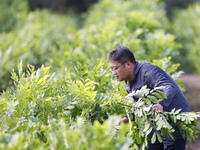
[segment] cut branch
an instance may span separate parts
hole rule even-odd
[[[134,106],[129,105],[118,102],[116,103],[118,104],[129,107],[133,108]]]

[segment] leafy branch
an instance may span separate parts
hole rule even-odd
[[[148,140],[150,137],[150,135],[153,129],[155,131],[151,137],[151,143],[154,143],[156,141],[156,137],[161,143],[162,141],[160,134],[163,136],[169,136],[173,139],[172,133],[175,131],[182,135],[185,138],[191,141],[191,140],[197,138],[196,134],[199,132],[193,128],[199,124],[197,123],[195,119],[200,116],[198,113],[190,112],[188,112],[180,113],[181,109],[177,110],[174,109],[170,112],[161,112],[157,113],[152,110],[152,104],[154,103],[158,103],[158,99],[165,99],[167,98],[164,92],[160,91],[165,88],[163,87],[158,87],[154,89],[150,89],[145,86],[143,86],[140,90],[134,91],[126,96],[121,102],[116,103],[126,107],[131,111],[134,113],[135,119],[133,123],[132,121],[133,126],[132,128],[133,132],[138,132],[135,134],[139,136],[137,136],[133,135],[133,137],[137,142],[139,137],[140,139],[138,143],[139,144],[141,144],[143,150],[144,149],[148,146]],[[139,100],[135,102],[134,103],[132,97],[135,96],[140,99],[137,99]]]

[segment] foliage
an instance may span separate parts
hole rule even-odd
[[[122,45],[128,46],[134,53],[137,59],[140,60],[152,61],[154,59],[160,59],[167,56],[177,56],[178,52],[177,52],[180,46],[174,42],[174,36],[166,33],[162,30],[158,18],[165,18],[162,3],[157,4],[158,0],[150,1],[146,0],[142,3],[133,0],[129,1],[122,1],[116,0],[113,2],[101,1],[93,6],[87,14],[84,14],[85,20],[82,28],[78,29],[80,23],[77,17],[60,15],[53,14],[45,10],[35,11],[27,14],[26,17],[19,19],[20,24],[11,33],[5,33],[0,36],[0,45],[1,43],[0,58],[1,63],[0,70],[1,83],[0,89],[2,90],[11,85],[10,74],[10,70],[17,68],[17,63],[21,60],[26,63],[33,65],[37,68],[44,64],[51,67],[51,71],[58,73],[56,75],[60,83],[70,78],[71,76],[69,72],[73,72],[73,66],[77,61],[83,64],[92,64],[97,65],[97,61],[105,60],[109,51]],[[110,12],[110,8],[112,8],[112,12]]]
[[[153,1],[144,0],[141,2],[133,0],[125,1],[117,0],[109,1],[105,0],[101,0],[96,4],[92,6],[88,12],[83,15],[87,17],[84,25],[99,24],[105,24],[105,23],[118,18],[121,18],[128,15],[132,12],[138,12],[142,14],[142,15],[146,15],[149,16],[147,14],[151,13],[155,14],[156,18],[165,17],[165,13],[163,9],[164,5],[164,3],[163,3],[158,0],[151,0]]]
[[[176,110],[174,109],[170,112],[163,112],[155,113],[152,109],[152,104],[157,103],[158,103],[158,99],[165,99],[167,98],[165,94],[161,90],[165,87],[159,87],[155,88],[152,90],[148,89],[145,85],[140,90],[134,91],[126,96],[122,101],[117,103],[127,107],[127,112],[131,110],[134,114],[136,119],[132,123],[129,116],[129,119],[132,125],[130,129],[132,134],[132,138],[139,144],[143,147],[141,148],[144,149],[148,147],[148,143],[149,137],[152,144],[156,141],[156,137],[161,143],[162,141],[160,134],[164,137],[165,136],[171,136],[169,137],[173,138],[172,132],[176,131],[180,134],[185,138],[191,141],[191,140],[196,138],[196,134],[199,132],[193,128],[198,125],[198,122],[196,122],[197,117],[199,117],[199,115],[192,112],[178,113],[182,110]],[[139,98],[138,102],[133,102],[132,97],[133,96],[135,96]],[[152,137],[150,137],[150,133],[154,131]]]
[[[122,91],[123,84],[113,81],[107,65],[101,61],[96,66],[92,67],[80,64],[74,65],[74,72],[71,73],[72,78],[60,83],[55,73],[50,73],[50,67],[42,67],[36,70],[33,65],[28,65],[28,70],[24,73],[22,61],[18,66],[18,73],[12,71],[12,78],[14,82],[15,88],[10,88],[3,92],[0,98],[0,126],[1,132],[0,145],[1,149],[72,149],[90,149],[88,148],[97,149],[107,148],[116,149],[120,149],[124,148],[128,149],[139,149],[142,145],[147,147],[147,141],[150,130],[154,129],[161,130],[164,135],[170,135],[175,129],[190,140],[197,132],[192,128],[197,125],[194,119],[198,116],[193,113],[178,113],[178,111],[173,111],[169,113],[165,112],[157,115],[151,111],[151,102],[157,103],[157,98],[162,98],[166,96],[158,89],[151,90],[144,88],[132,94],[142,99],[133,104],[133,100]],[[136,121],[129,125],[121,125],[119,129],[116,125],[119,118],[113,115],[119,115],[126,114],[126,111],[122,105],[116,104],[123,99],[125,103],[134,108],[134,112],[138,115]],[[171,65],[167,58],[165,61],[155,60],[154,62],[164,66],[168,72],[173,74],[176,69],[175,65]],[[154,127],[148,120],[149,116],[152,116],[156,123]],[[160,138],[158,134],[154,134],[152,141],[156,138]],[[145,98],[141,97],[145,94]],[[150,104],[145,106],[145,103]]]
[[[69,39],[61,41],[58,44],[61,50],[58,52],[66,55],[59,55],[58,60],[51,60],[49,64],[61,64],[60,69],[61,68],[67,65],[71,62],[79,61],[81,63],[94,63],[99,60],[106,59],[108,52],[114,48],[124,45],[128,46],[134,53],[137,57],[137,59],[147,60],[147,61],[151,60],[155,58],[163,58],[163,56],[176,55],[179,47],[174,41],[173,35],[165,34],[164,31],[160,30],[160,24],[155,17],[157,13],[147,11],[143,11],[139,9],[144,5],[136,1],[129,1],[123,2],[117,0],[113,2],[105,1],[100,1],[100,3],[96,4],[86,16],[87,17],[84,24],[83,28],[77,31],[74,36]],[[154,7],[155,2],[144,1],[145,7]],[[52,55],[53,56],[58,55],[56,50]],[[141,6],[137,9],[131,9],[132,7],[137,8],[136,5]],[[58,62],[63,59],[62,64]],[[110,8],[112,10],[110,13]]]
[[[143,3],[136,1],[127,1],[123,2],[118,0],[112,1],[104,1],[104,0],[93,6],[88,14],[84,26],[86,27],[81,30],[81,35],[78,41],[83,41],[80,43],[84,54],[92,53],[95,58],[98,56],[105,58],[108,52],[114,48],[124,45],[128,46],[134,53],[137,59],[141,60],[145,60],[149,61],[155,58],[162,58],[166,56],[173,55],[171,56],[177,55],[177,51],[180,46],[174,42],[174,36],[169,34],[165,34],[163,30],[160,29],[160,24],[157,19],[160,14],[163,18],[161,11],[162,6],[157,5],[155,1],[143,1]],[[151,8],[149,13],[145,7]],[[91,56],[90,54],[85,56]],[[156,7],[157,9],[153,9]]]
[[[59,149],[57,150],[66,149],[68,150],[73,149],[95,149],[99,150],[104,149],[109,149],[113,150],[117,149],[128,149],[130,144],[134,141],[129,137],[125,136],[127,129],[125,125],[121,126],[121,129],[117,131],[115,127],[115,122],[120,118],[112,116],[104,124],[100,124],[97,120],[93,125],[89,122],[85,121],[80,118],[73,124],[74,128],[66,123],[64,119],[54,120],[50,120],[49,126],[35,126],[35,128],[27,128],[30,130],[24,130],[29,132],[25,132],[21,131],[14,134],[1,134],[1,139],[0,146],[2,150],[11,149]],[[132,149],[139,149],[135,143]]]
[[[200,7],[199,3],[195,3],[195,4],[189,6],[187,9],[183,10],[178,10],[174,12],[174,18],[172,22],[170,23],[166,23],[166,24],[165,28],[171,33],[175,35],[176,39],[176,41],[182,45],[181,50],[180,52],[182,57],[176,57],[176,62],[180,62],[182,65],[180,69],[184,70],[189,73],[193,72],[198,73],[200,73],[199,67],[198,64],[200,55],[200,51],[199,46],[200,40],[199,42],[200,33],[198,29],[200,23],[199,18],[200,13],[199,9]]]
[[[127,13],[124,17],[119,17],[115,20],[111,20],[104,24],[95,24],[91,25],[79,30],[69,41],[60,41],[59,44],[62,50],[59,52],[67,55],[59,55],[58,59],[50,60],[50,64],[61,64],[56,66],[61,68],[67,65],[71,62],[79,61],[81,63],[94,63],[102,59],[106,59],[107,55],[109,51],[122,45],[128,46],[132,50],[139,60],[145,60],[149,61],[155,58],[162,58],[165,56],[176,55],[179,47],[174,41],[174,37],[170,34],[166,35],[163,31],[159,29],[159,26],[157,21],[153,19],[153,15],[151,14],[146,17],[142,14],[137,12],[130,12],[129,14]],[[56,51],[52,55],[58,55]],[[62,59],[62,63],[58,62]]]
[[[118,150],[123,149],[128,149],[130,144],[134,141],[129,137],[125,137],[126,132],[128,132],[128,128],[126,128],[125,124],[117,133],[117,131],[115,127],[116,120],[120,119],[117,117],[111,117],[103,124],[101,124],[97,121],[95,121],[93,125],[89,122],[85,122],[79,118],[77,121],[75,129],[71,129],[62,119],[60,122],[60,129],[56,132],[51,132],[47,133],[47,137],[49,141],[50,145],[51,148],[58,149],[63,149],[61,148],[68,149],[95,149],[99,150],[104,149]],[[137,145],[134,145],[135,149],[137,149]]]
[[[105,74],[101,74],[101,71],[108,75],[105,70],[102,70],[103,64],[101,61],[98,66],[94,68],[91,78],[95,79],[92,81],[88,75],[86,80],[82,78],[73,81],[69,80],[63,85],[59,84],[53,74],[51,75],[49,72],[50,67],[46,67],[42,66],[39,70],[35,71],[33,66],[28,65],[29,70],[25,74],[23,71],[23,67],[22,63],[19,64],[18,69],[18,76],[13,70],[12,75],[16,90],[12,89],[2,93],[2,100],[5,99],[13,106],[6,106],[13,108],[6,111],[9,111],[8,116],[13,115],[19,117],[27,117],[31,116],[36,117],[44,124],[48,124],[48,117],[66,116],[76,118],[76,116],[80,116],[85,117],[88,119],[94,120],[98,119],[100,121],[100,117],[107,118],[108,116],[107,112],[113,113],[115,109],[116,105],[111,107],[114,103],[111,99],[112,97],[107,95],[103,95],[103,93],[109,93],[113,88],[110,82],[110,91],[108,90],[109,84],[105,83],[110,81],[109,76],[105,78]]]
[[[27,3],[23,0],[11,1],[13,0],[0,0],[0,8],[1,12],[0,19],[0,33],[6,32],[10,32],[10,31],[14,30],[14,28],[18,25],[22,23],[18,20],[20,20],[27,16],[28,11],[28,7]]]
[[[22,21],[26,22],[22,25],[15,28],[17,29],[8,33],[4,33],[0,35],[0,42],[1,46],[0,53],[0,89],[4,89],[11,84],[10,75],[10,71],[17,68],[17,64],[22,60],[26,63],[28,63],[38,67],[45,63],[49,59],[52,48],[56,46],[58,41],[64,37],[60,34],[66,34],[75,30],[71,26],[75,26],[74,21],[75,20],[71,18],[53,14],[47,11],[43,10],[44,11],[36,11],[28,14],[27,18]],[[70,36],[70,34],[67,35]]]
[[[104,64],[101,62],[90,72],[93,72],[91,77],[95,81],[91,81],[88,75],[88,79],[84,80],[80,78],[75,81],[71,81],[71,85],[66,82],[66,85],[61,85],[57,83],[54,74],[49,73],[49,67],[42,66],[41,68],[36,70],[33,66],[28,65],[29,70],[23,73],[23,65],[22,62],[18,65],[18,75],[13,70],[12,75],[16,89],[9,89],[3,92],[0,99],[1,117],[0,121],[1,135],[1,148],[4,149],[14,148],[18,149],[25,148],[37,148],[41,147],[45,148],[52,147],[56,148],[54,143],[58,140],[55,140],[53,143],[51,138],[56,138],[60,139],[60,133],[68,132],[68,134],[62,136],[67,137],[63,140],[69,140],[69,143],[77,142],[76,139],[84,136],[91,140],[89,145],[85,145],[84,137],[78,146],[85,147],[89,147],[93,146],[99,149],[106,146],[116,147],[126,147],[130,145],[130,139],[126,141],[126,139],[122,140],[121,137],[125,134],[126,130],[121,131],[120,136],[113,131],[117,129],[111,128],[107,124],[101,125],[93,120],[97,120],[102,123],[107,119],[110,114],[121,114],[125,113],[123,107],[118,107],[115,100],[109,94],[110,92],[103,89],[107,88],[104,82],[111,77],[106,77],[104,73],[109,74],[102,68]],[[68,130],[73,127],[76,119],[77,121],[77,116],[95,123],[92,125],[87,123],[84,127],[80,127],[76,130]],[[62,118],[69,124],[60,129],[59,121],[55,123],[56,128],[51,127],[51,120],[57,119]],[[76,134],[77,138],[72,138],[71,135],[77,132],[81,134]],[[63,149],[66,145],[61,146],[59,140],[58,148]],[[102,139],[102,142],[111,143],[107,145],[99,143]],[[80,73],[81,69],[76,68],[76,72]],[[88,134],[88,129],[93,129],[89,135]],[[101,134],[104,128],[106,134]],[[77,145],[72,144],[68,149]],[[96,141],[96,146],[91,144]],[[55,129],[60,131],[55,133]],[[110,134],[111,131],[114,134]]]
[[[138,61],[144,60],[152,62],[159,66],[174,78],[178,84],[181,82],[177,78],[182,72],[176,72],[178,64],[173,64],[169,56],[173,58],[178,55],[179,44],[175,43],[174,35],[168,34],[163,30],[158,18],[163,18],[162,3],[156,4],[159,0],[147,1],[126,1],[116,0],[113,2],[103,0],[91,8],[89,13],[83,15],[86,17],[85,23],[79,26],[77,17],[53,14],[46,10],[40,10],[24,14],[24,17],[17,18],[17,23],[14,29],[9,26],[9,32],[5,32],[0,35],[0,89],[4,89],[14,82],[13,86],[4,91],[0,96],[0,145],[1,149],[81,149],[128,149],[139,149],[142,141],[146,147],[147,140],[151,127],[147,123],[146,133],[134,127],[140,126],[142,130],[145,123],[141,117],[137,117],[139,122],[128,125],[121,125],[119,129],[115,127],[115,122],[127,111],[118,102],[125,97],[126,93],[122,88],[124,84],[113,80],[114,76],[109,72],[109,66],[105,61],[109,51],[122,45],[128,46],[134,53]],[[150,104],[147,108],[143,102],[140,102],[141,109],[145,108],[144,115],[149,112],[158,124],[155,128],[160,129],[166,134],[170,135],[174,128],[179,130],[180,126],[184,129],[180,131],[183,136],[190,138],[195,132],[193,129],[190,135],[188,133],[189,129],[196,125],[194,119],[196,115],[189,114],[190,119],[186,116],[177,112],[165,113],[156,116],[150,110]],[[152,100],[157,101],[153,95],[144,101],[149,105]],[[166,126],[166,120],[171,119],[170,126]],[[130,98],[126,98],[129,105],[133,104]],[[158,135],[154,135],[152,141],[154,141]],[[23,66],[21,60],[28,66]],[[15,14],[16,10],[14,10],[10,13]],[[10,73],[12,76],[12,81],[10,78]],[[163,124],[159,125],[162,120]],[[141,115],[139,111],[137,115]]]

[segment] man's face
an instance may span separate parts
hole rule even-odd
[[[127,80],[128,79],[130,75],[129,74],[130,70],[126,67],[126,62],[123,62],[122,64],[116,61],[110,61],[110,68],[115,76],[118,80],[119,81]]]

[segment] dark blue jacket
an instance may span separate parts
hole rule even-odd
[[[171,110],[175,108],[176,110],[181,109],[181,112],[190,112],[190,110],[187,102],[182,92],[178,86],[172,78],[164,71],[158,67],[152,64],[145,62],[140,62],[136,61],[136,64],[134,70],[134,76],[130,84],[129,81],[125,80],[125,85],[124,89],[129,93],[138,89],[139,89],[145,85],[147,85],[147,87],[152,89],[156,87],[163,86],[165,86],[164,93],[166,94],[167,98],[167,99],[158,100],[160,101],[158,102],[164,106],[164,111],[170,112]]]

